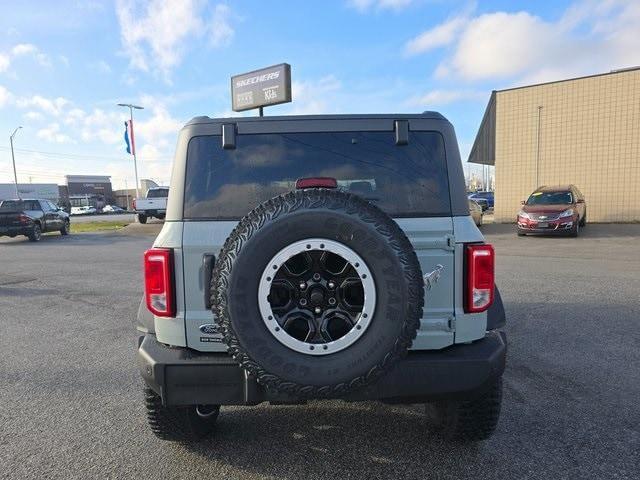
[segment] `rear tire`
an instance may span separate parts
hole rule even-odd
[[[166,441],[193,442],[198,441],[213,432],[219,412],[219,406],[215,405],[199,406],[171,407],[163,406],[161,399],[152,389],[145,387],[144,392],[147,419],[152,432],[159,438]]]
[[[32,232],[28,235],[29,241],[34,242],[40,241],[42,232],[41,229],[40,225],[36,223],[37,224],[34,224]]]
[[[488,439],[496,429],[500,413],[502,397],[502,377],[499,377],[493,384],[490,389],[481,396],[473,400],[463,401],[453,401],[437,402],[426,405],[427,414],[440,429],[446,439],[464,442],[474,442]]]
[[[138,217],[139,223],[144,224],[146,224],[147,220],[147,216],[142,214],[138,214]]]

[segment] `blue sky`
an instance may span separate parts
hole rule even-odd
[[[135,117],[140,176],[168,183],[177,130],[190,118],[197,115],[230,116],[229,76],[284,61],[292,65],[293,103],[267,109],[265,114],[419,112],[427,109],[441,111],[455,126],[464,160],[471,147],[491,90],[601,72],[640,64],[640,2],[618,0],[538,1],[352,0],[315,2],[170,0],[134,1],[65,0],[53,1],[13,2],[0,18],[0,151],[0,182],[12,181],[8,136],[18,124],[24,127],[15,137],[19,181],[63,183],[63,174],[110,174],[116,186],[133,185],[133,166],[122,139],[127,112],[114,105],[119,102],[135,102],[147,107]]]

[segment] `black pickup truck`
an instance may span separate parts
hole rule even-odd
[[[68,235],[70,230],[70,222],[69,215],[56,205],[47,200],[39,199],[14,199],[0,201],[0,236],[14,237],[18,235],[26,235],[30,241],[39,241],[43,232],[59,231],[62,235]]]

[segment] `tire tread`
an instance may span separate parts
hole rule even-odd
[[[492,435],[497,426],[500,414],[502,399],[502,379],[500,376],[485,394],[478,398],[472,400],[455,402],[439,402],[433,405],[427,405],[434,409],[437,422],[442,427],[444,436],[449,439],[464,442],[472,442],[486,440]]]
[[[199,440],[208,434],[214,429],[217,413],[210,418],[205,419],[199,418],[195,412],[195,407],[171,407],[163,406],[160,396],[151,389],[145,386],[144,391],[144,401],[146,410],[147,420],[152,432],[160,439],[170,441],[190,442]]]

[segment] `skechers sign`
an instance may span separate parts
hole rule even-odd
[[[291,102],[292,98],[291,93],[291,68],[289,64],[284,63],[262,69],[234,76],[231,79],[232,109],[237,112],[284,103]]]

